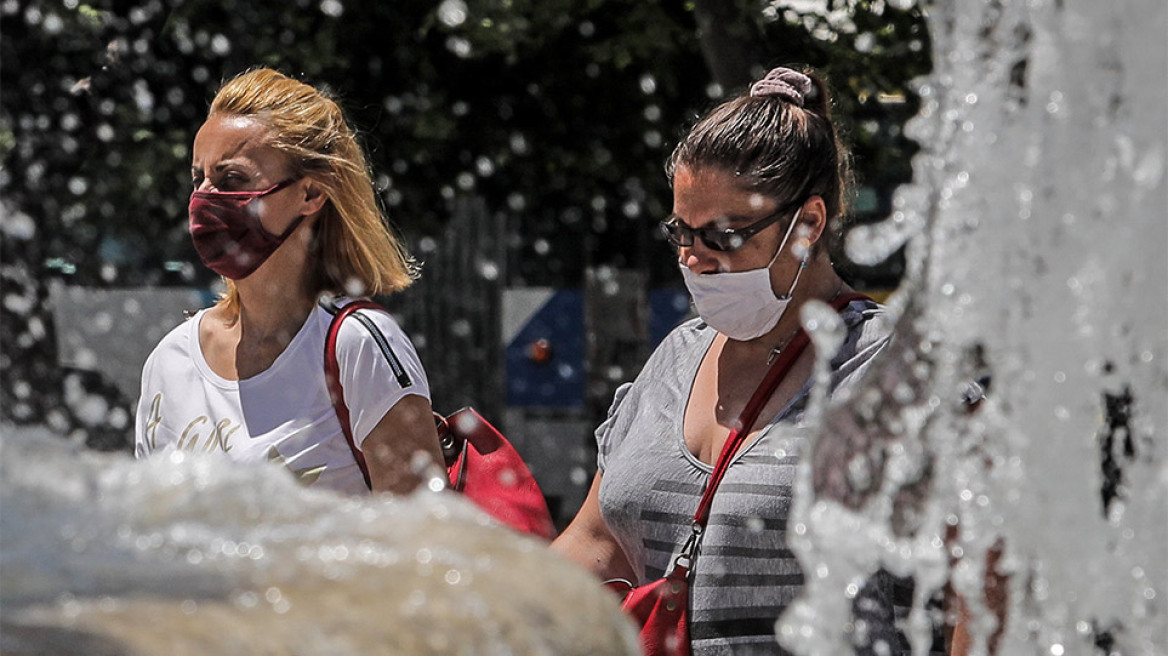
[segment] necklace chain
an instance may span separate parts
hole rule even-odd
[[[799,326],[774,347],[769,352],[767,360],[767,365],[770,366],[774,360],[781,352],[798,332],[802,328]]]
[[[776,357],[781,354],[782,350],[798,332],[802,326],[798,326],[773,348],[769,352],[767,360],[767,366],[771,365]],[[827,301],[830,303],[839,297],[842,292],[845,281],[841,280],[833,296]]]

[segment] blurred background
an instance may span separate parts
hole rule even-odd
[[[187,235],[190,143],[220,82],[254,66],[270,66],[334,93],[363,137],[387,216],[424,266],[421,281],[403,294],[381,299],[413,338],[430,378],[435,409],[447,412],[472,404],[503,429],[530,463],[560,524],[573,515],[595,471],[592,430],[603,417],[615,386],[634,377],[653,346],[690,311],[673,253],[655,229],[672,204],[662,165],[681,134],[699,115],[778,64],[809,64],[824,73],[836,96],[835,111],[853,148],[856,182],[848,222],[869,223],[888,216],[893,189],[911,179],[914,146],[901,129],[920,106],[911,81],[931,70],[929,37],[920,11],[904,0],[446,0],[231,2],[224,0],[138,0],[134,1],[0,0],[0,366],[3,378],[0,421],[47,426],[63,436],[101,450],[131,450],[138,369],[159,337],[183,320],[183,311],[213,303],[219,281],[201,265]],[[857,287],[879,297],[897,286],[904,258],[898,253],[876,267],[837,263]]]

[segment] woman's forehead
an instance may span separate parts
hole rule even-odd
[[[269,127],[254,117],[229,115],[211,115],[196,134],[193,147],[194,160],[207,159],[218,161],[228,159],[266,159],[273,156],[279,156],[279,152],[267,144]]]
[[[688,213],[721,215],[725,217],[736,216],[754,216],[758,213],[775,208],[779,202],[757,191],[743,188],[733,174],[716,168],[705,168],[694,170],[687,167],[679,167],[674,178],[674,213],[683,217]],[[717,215],[701,218],[719,218]]]

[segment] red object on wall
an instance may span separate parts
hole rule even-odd
[[[544,364],[548,362],[552,359],[554,352],[550,343],[547,339],[541,338],[528,345],[527,352],[529,359],[538,364]]]

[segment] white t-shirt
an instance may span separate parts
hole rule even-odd
[[[206,313],[204,309],[166,335],[147,359],[143,369],[141,391],[136,418],[135,454],[139,459],[155,452],[177,449],[195,452],[216,452],[241,463],[279,462],[308,484],[319,485],[355,495],[369,491],[347,443],[328,393],[324,368],[324,347],[332,315],[317,305],[283,353],[263,372],[242,381],[228,380],[212,372],[199,345],[199,324]],[[390,409],[403,397],[413,393],[429,399],[428,380],[412,343],[388,312],[359,310],[377,325],[410,379],[410,386],[401,386],[372,335],[355,317],[344,321],[338,335],[337,358],[354,440],[359,445]],[[338,299],[337,305],[343,307],[350,299]]]

